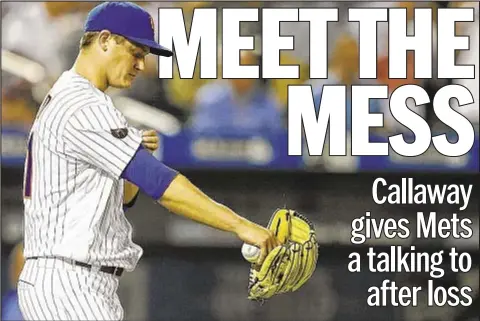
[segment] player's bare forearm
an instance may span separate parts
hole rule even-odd
[[[132,183],[126,180],[124,182],[124,193],[123,204],[127,204],[131,202],[132,201],[139,191],[139,187]]]
[[[178,174],[158,201],[163,206],[174,213],[217,229],[233,233],[243,241],[249,244],[258,246],[261,250],[261,255],[258,262],[262,262],[268,253],[280,243],[271,231],[248,220],[238,215],[226,206],[215,201],[209,197],[182,175]]]
[[[207,225],[228,232],[235,232],[238,226],[246,221],[245,219],[236,214],[229,208],[211,199],[190,182],[185,176],[179,174],[172,182],[158,202],[167,209],[174,213]]]

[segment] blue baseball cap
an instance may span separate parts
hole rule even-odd
[[[154,24],[153,19],[149,13],[141,7],[131,2],[104,2],[91,10],[88,15],[84,27],[84,32],[98,32],[104,30],[109,30],[112,34],[116,34],[122,36],[135,43],[149,47],[152,54],[169,57],[173,55],[172,51],[160,45],[155,41]]]

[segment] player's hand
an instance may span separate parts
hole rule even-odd
[[[249,221],[245,221],[237,226],[236,231],[237,236],[243,241],[248,244],[258,246],[261,250],[261,254],[256,264],[261,265],[268,254],[273,249],[281,244],[275,236],[272,231]]]
[[[155,130],[147,130],[142,132],[142,144],[146,149],[152,153],[158,148],[159,140],[157,133]]]

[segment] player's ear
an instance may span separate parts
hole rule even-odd
[[[99,35],[97,39],[99,45],[102,51],[107,51],[109,47],[109,41],[112,35],[111,35],[110,31],[106,30],[102,30],[99,34]]]

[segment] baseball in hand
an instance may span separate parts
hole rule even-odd
[[[244,243],[242,247],[242,254],[245,259],[249,262],[251,263],[255,263],[259,258],[261,253],[260,248],[257,247],[246,243]]]

